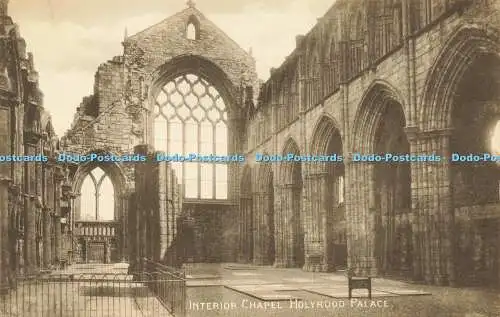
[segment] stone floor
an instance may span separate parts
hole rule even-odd
[[[481,317],[500,316],[500,292],[478,289],[439,287],[413,284],[387,279],[373,279],[372,301],[366,298],[367,292],[361,290],[353,292],[354,299],[348,300],[347,280],[343,272],[331,273],[316,273],[304,272],[299,269],[280,269],[242,265],[228,264],[224,265],[200,264],[186,267],[188,281],[187,304],[188,317],[214,316],[297,317],[355,316],[434,317]]]
[[[387,279],[373,279],[372,300],[367,299],[364,291],[353,292],[354,299],[348,300],[347,279],[343,273],[314,273],[304,272],[299,269],[280,269],[232,264],[199,264],[186,267],[188,282],[186,297],[187,317],[224,317],[228,316],[247,317],[326,317],[330,316],[405,317],[500,317],[500,292],[482,289],[441,287],[413,284]],[[26,284],[11,295],[9,307],[4,299],[0,298],[0,317],[44,317],[78,317],[82,316],[97,317],[121,317],[170,316],[155,297],[140,283],[133,282],[127,274],[128,265],[122,263],[113,265],[76,265],[65,270],[52,273],[51,278],[57,279],[51,283]],[[77,281],[70,283],[56,281],[60,278],[90,278],[94,282]],[[95,276],[107,276],[108,281],[95,281]]]

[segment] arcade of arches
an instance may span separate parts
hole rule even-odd
[[[51,267],[60,262],[111,262],[125,260],[136,266],[144,256],[173,266],[191,262],[234,262],[326,272],[346,269],[358,275],[396,276],[432,284],[467,285],[500,285],[500,163],[473,161],[474,153],[500,154],[500,58],[499,1],[337,1],[307,35],[296,36],[296,46],[280,67],[271,69],[268,81],[258,80],[254,57],[208,20],[194,5],[141,32],[123,38],[123,52],[97,68],[93,95],[82,98],[70,130],[60,139],[56,137],[41,100],[31,54],[12,48],[13,56],[0,56],[0,154],[12,151],[20,155],[47,154],[50,163],[0,164],[0,207],[1,231],[10,233],[0,241],[0,286],[6,285],[14,275]],[[55,158],[61,154],[96,154],[103,159],[92,162],[58,164]],[[360,155],[393,155],[389,162],[357,160]],[[3,8],[0,30],[11,30],[13,23]],[[292,157],[287,161],[264,162],[257,157]]]

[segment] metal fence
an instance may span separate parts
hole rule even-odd
[[[17,282],[17,286],[5,294],[0,295],[0,317],[88,317],[107,317],[174,316],[185,317],[185,281],[181,275],[169,274],[162,272],[142,272],[130,274],[101,273],[97,274],[77,274],[65,273],[51,274],[22,279]]]

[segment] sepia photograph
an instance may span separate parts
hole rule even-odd
[[[0,317],[462,317],[500,317],[500,0],[0,0]]]

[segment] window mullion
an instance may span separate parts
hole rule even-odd
[[[212,163],[212,198],[215,199],[216,199],[216,180],[217,182],[216,175],[216,162]],[[214,156],[216,153],[216,142],[217,138],[216,131],[216,125],[214,124],[212,124],[213,130],[213,134],[212,145]]]
[[[99,188],[97,185],[95,188],[95,220],[98,220],[99,201]]]
[[[182,155],[185,155],[186,148],[185,145],[186,125],[183,119],[179,117],[180,120],[182,125],[182,133],[181,137]],[[182,166],[181,168],[182,170],[182,180],[184,191],[184,195],[186,195],[186,172],[187,168],[186,166],[186,162],[181,162]]]
[[[202,184],[201,173],[201,163],[198,162],[197,165],[197,170],[198,178],[197,182],[198,190],[198,197],[200,200],[202,196],[201,193],[202,189],[201,182]],[[197,125],[197,155],[199,155],[201,151],[201,125],[196,119]]]

